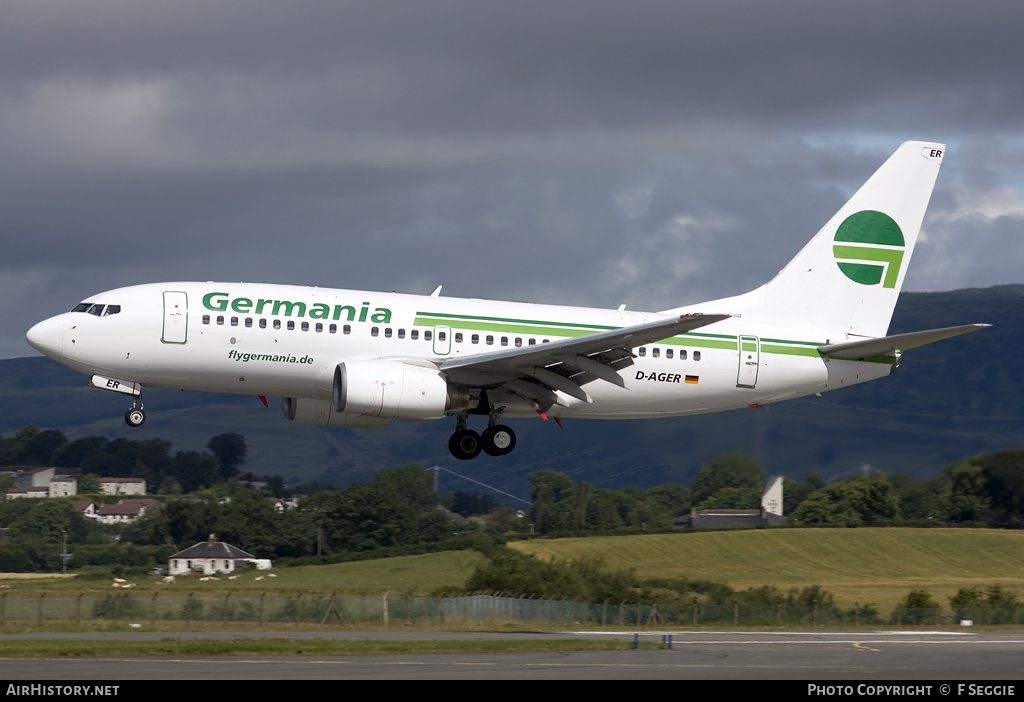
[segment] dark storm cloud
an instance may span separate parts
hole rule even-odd
[[[29,354],[22,332],[33,322],[102,289],[153,280],[242,279],[426,292],[442,282],[448,294],[611,306],[663,307],[741,292],[775,273],[898,144],[905,139],[949,140],[950,150],[907,285],[927,289],[1019,281],[1007,258],[990,266],[1021,225],[1019,30],[1024,9],[1011,2],[598,2],[257,2],[33,2],[6,2],[0,24],[0,151],[5,185],[0,196],[5,245],[0,292],[17,304],[0,342],[3,356]],[[974,247],[964,247],[961,233],[968,222]]]

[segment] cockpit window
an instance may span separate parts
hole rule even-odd
[[[82,302],[73,308],[72,312],[85,312],[97,316],[108,316],[120,313],[121,309],[121,305],[105,305],[86,302]]]

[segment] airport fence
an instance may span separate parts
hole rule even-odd
[[[899,607],[884,616],[871,606],[840,609],[832,606],[808,607],[803,606],[688,603],[643,604],[618,602],[587,603],[568,600],[550,600],[494,594],[478,594],[445,598],[390,594],[362,595],[257,593],[141,592],[124,593],[82,592],[76,594],[7,591],[0,594],[0,626],[61,625],[155,625],[159,623],[186,627],[199,624],[272,626],[277,624],[371,627],[438,626],[500,621],[525,624],[578,625],[640,629],[673,626],[769,626],[795,624],[804,626],[857,625],[950,625],[969,620],[976,624],[1020,624],[1020,608],[1002,609],[985,607],[944,610],[940,608],[910,609]]]

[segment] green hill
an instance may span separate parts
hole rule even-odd
[[[608,568],[631,567],[639,578],[667,578],[682,577],[723,582],[739,590],[771,583],[782,589],[818,584],[835,594],[837,606],[872,603],[887,612],[912,589],[927,588],[936,601],[948,607],[948,598],[962,587],[984,587],[995,583],[1024,594],[1024,532],[978,529],[860,528],[856,529],[772,529],[521,541],[509,545],[520,551],[548,559],[574,560],[583,557],[601,557]]]

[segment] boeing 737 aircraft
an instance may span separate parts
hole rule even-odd
[[[281,397],[289,420],[332,426],[383,427],[394,419],[432,420],[454,415],[457,424],[448,449],[458,459],[510,453],[517,439],[502,417],[648,418],[687,415],[758,406],[856,384],[891,374],[906,350],[989,325],[977,324],[886,336],[945,149],[941,143],[905,142],[774,279],[749,294],[652,313],[441,297],[439,288],[430,296],[267,284],[179,282],[132,286],[92,295],[69,311],[38,323],[27,332],[28,343],[46,355],[91,377],[91,385],[133,396],[125,421],[135,427],[146,421],[141,395],[144,387],[177,388]],[[470,414],[488,418],[482,434],[468,427]]]

